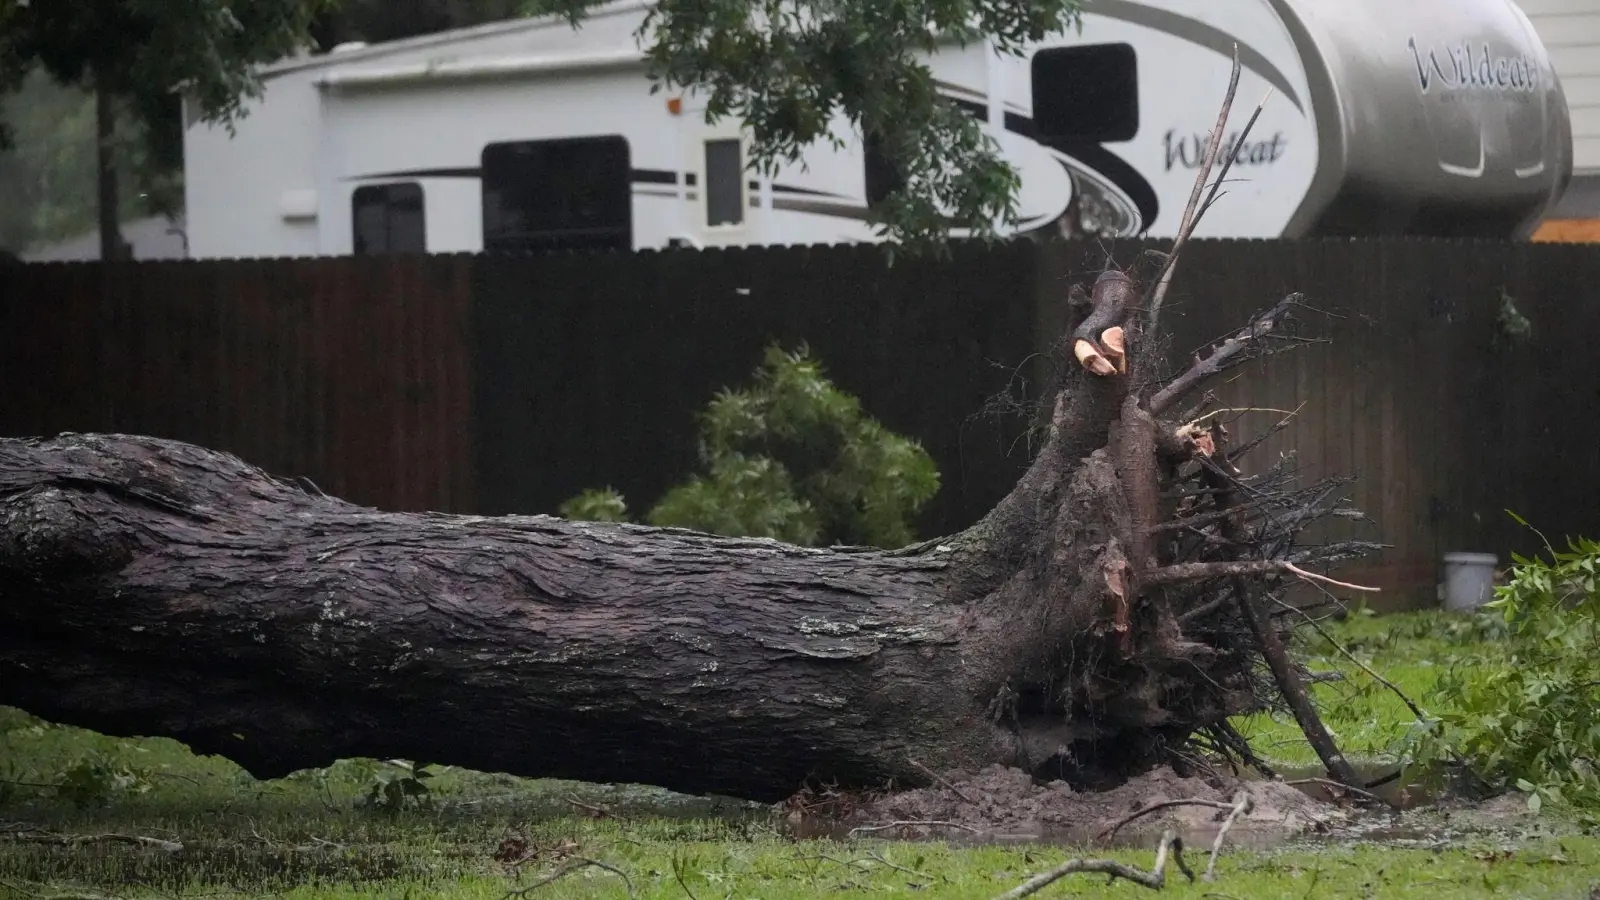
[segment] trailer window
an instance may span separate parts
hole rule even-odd
[[[630,153],[626,139],[619,135],[600,136],[487,144],[482,153],[482,217],[484,250],[488,252],[539,251],[557,249],[632,249]]]
[[[1138,133],[1139,107],[1136,52],[1129,43],[1082,45],[1042,49],[1033,56],[1031,67],[1034,125],[1040,136],[1046,139],[1080,139],[1098,143],[1130,140]]]
[[[865,173],[865,196],[869,209],[878,207],[895,191],[904,185],[904,180],[898,168],[892,163],[882,147],[882,142],[874,135],[869,133],[864,136],[863,142]]]
[[[421,185],[415,181],[360,186],[352,194],[353,252],[358,255],[390,253],[422,253],[426,251],[424,194]]]
[[[741,139],[706,140],[704,149],[705,179],[705,201],[708,227],[737,226],[743,222],[745,201],[744,183],[745,179]]]

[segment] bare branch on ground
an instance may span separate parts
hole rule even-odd
[[[1240,817],[1249,813],[1254,807],[1253,799],[1247,791],[1240,791],[1236,795],[1233,805],[1214,839],[1207,868],[1202,876],[1203,880],[1210,882],[1215,880],[1215,868],[1226,835]]]
[[[853,828],[846,835],[850,837],[854,837],[859,834],[868,834],[908,827],[938,827],[951,828],[975,834],[982,834],[980,830],[969,826],[949,821],[931,820],[903,820],[876,825],[860,826]]]
[[[1072,859],[1049,871],[1036,876],[1013,889],[997,896],[994,900],[1015,900],[1032,895],[1052,883],[1069,874],[1082,873],[1106,874],[1112,879],[1120,878],[1154,890],[1162,890],[1165,885],[1165,870],[1169,854],[1191,883],[1195,880],[1194,874],[1182,859],[1183,842],[1174,831],[1169,829],[1163,834],[1152,870],[1145,872],[1128,865],[1105,859]]]
[[[623,879],[630,899],[636,896],[634,885],[626,872],[612,865],[593,859],[574,856],[550,872],[527,886],[509,891],[502,899],[520,898],[544,886],[554,882],[578,870],[589,867],[596,867],[612,873]]]

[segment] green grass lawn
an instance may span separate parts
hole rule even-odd
[[[684,797],[647,788],[566,783],[444,769],[431,779],[427,805],[394,812],[360,803],[381,774],[403,774],[403,769],[358,759],[270,782],[256,782],[224,759],[195,757],[176,742],[158,739],[122,740],[40,723],[18,711],[0,711],[0,897],[52,898],[217,896],[331,898],[499,898],[569,865],[569,874],[527,892],[529,898],[625,897],[710,899],[895,896],[989,898],[1074,855],[1082,848],[789,839],[766,809],[729,800]],[[1170,871],[1169,893],[1204,898],[1330,898],[1585,897],[1600,880],[1600,838],[1579,834],[1546,812],[1535,824],[1488,830],[1448,829],[1436,815],[1413,844],[1329,842],[1224,851],[1216,882],[1189,885]],[[1360,658],[1427,705],[1448,701],[1429,692],[1442,667],[1495,651],[1460,620],[1431,613],[1373,618],[1358,615],[1332,627]],[[1316,686],[1330,725],[1351,754],[1382,757],[1414,721],[1406,707],[1329,649],[1311,668],[1347,672],[1349,682]],[[1314,761],[1292,723],[1258,715],[1238,723],[1268,757],[1287,765]],[[1037,896],[1143,896],[1145,888],[1074,874]],[[1091,852],[1147,868],[1148,848]],[[105,838],[108,833],[180,842],[181,852]],[[1187,857],[1197,871],[1205,868],[1204,848],[1192,848]],[[99,838],[66,846],[45,841]],[[1309,637],[1301,651],[1321,652]],[[612,867],[578,866],[580,858]]]
[[[1492,613],[1479,618],[1434,611],[1378,616],[1356,610],[1344,622],[1322,621],[1321,627],[1362,665],[1352,662],[1329,641],[1308,627],[1297,631],[1296,656],[1316,672],[1340,672],[1345,681],[1317,683],[1311,688],[1325,722],[1344,752],[1353,759],[1394,760],[1418,722],[1401,697],[1363,672],[1363,665],[1381,675],[1431,716],[1444,711],[1448,698],[1435,695],[1434,682],[1452,666],[1471,665],[1477,660],[1496,657],[1497,647],[1485,634],[1494,628]],[[1235,725],[1263,758],[1288,766],[1309,766],[1319,763],[1291,715],[1263,714],[1236,719]]]

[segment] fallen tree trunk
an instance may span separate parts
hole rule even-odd
[[[1328,514],[1346,514],[1333,483],[1296,487],[1288,461],[1248,478],[1235,464],[1255,443],[1228,450],[1220,423],[1177,404],[1227,369],[1272,349],[1297,298],[1289,296],[1181,372],[1165,372],[1161,349],[1142,337],[1139,309],[1158,310],[1176,258],[1167,258],[1148,299],[1121,270],[1107,269],[1089,292],[1073,289],[1074,325],[1056,353],[1061,380],[1043,421],[1048,436],[1025,477],[985,519],[961,534],[892,552],[847,548],[811,549],[670,530],[533,517],[495,518],[384,513],[351,505],[203,448],[145,437],[85,434],[0,442],[0,703],[114,735],[166,735],[270,777],[352,756],[397,757],[519,774],[651,785],[779,800],[812,779],[851,788],[926,783],[930,770],[1001,763],[1090,786],[1185,755],[1193,744],[1249,761],[1249,749],[1225,719],[1270,702],[1259,669],[1266,666],[1336,779],[1354,778],[1315,714],[1262,600],[1286,579],[1326,580],[1306,567],[1363,553],[1374,544],[1300,545],[1304,529]],[[1232,85],[1174,249],[1192,232],[1232,98]]]
[[[1290,558],[1285,546],[1247,572],[1212,570],[1203,506],[1190,505],[1205,539],[1187,550],[1158,540],[1161,520],[1180,514],[1181,464],[1206,456],[1204,431],[1158,421],[1177,395],[1131,390],[1125,333],[1091,344],[1116,358],[1108,373],[1073,337],[1079,361],[1056,400],[1049,441],[1016,491],[967,533],[903,550],[813,549],[685,532],[534,517],[492,518],[374,512],[273,477],[230,456],[176,442],[111,434],[0,441],[0,702],[111,734],[170,736],[268,777],[350,756],[399,757],[522,774],[653,784],[773,800],[812,778],[853,786],[924,782],[925,768],[1003,763],[1091,782],[1155,764],[1192,733],[1256,705],[1255,652],[1213,600],[1238,579],[1267,584]],[[1082,302],[1080,335],[1121,327],[1133,288],[1124,275],[1109,271]],[[1218,370],[1257,347],[1276,321],[1268,316],[1197,365]]]

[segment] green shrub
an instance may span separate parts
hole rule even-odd
[[[767,349],[750,387],[720,390],[702,414],[699,440],[702,471],[669,490],[645,516],[650,525],[687,528],[727,536],[768,537],[800,545],[846,544],[899,548],[915,540],[914,518],[939,489],[939,476],[933,460],[916,441],[893,433],[863,412],[859,400],[836,387],[805,347],[791,353],[773,345]],[[628,521],[625,500],[610,489],[587,491],[560,506],[563,517],[594,521]]]
[[[582,521],[628,522],[625,499],[615,489],[608,486],[603,489],[588,489],[561,504],[559,513],[563,518]]]
[[[1504,658],[1453,670],[1440,679],[1436,690],[1455,699],[1454,710],[1441,716],[1444,732],[1426,737],[1421,756],[1436,760],[1453,754],[1494,788],[1514,786],[1530,793],[1530,806],[1536,809],[1548,802],[1568,806],[1590,821],[1600,820],[1600,651],[1600,542],[1577,538],[1565,553],[1549,549],[1551,561],[1515,555],[1512,576],[1488,606],[1500,612],[1505,622]]]

